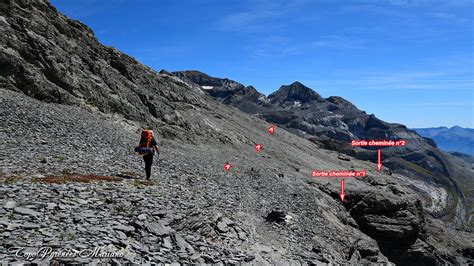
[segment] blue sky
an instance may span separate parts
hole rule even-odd
[[[297,80],[314,89],[324,97],[335,95],[341,96],[351,101],[361,109],[389,122],[401,123],[411,127],[454,126],[474,127],[474,0],[287,0],[198,0],[155,1],[149,0],[83,0],[69,1],[51,0],[58,10],[70,17],[81,21],[93,29],[99,41],[123,51],[156,70],[165,69],[172,71],[193,69],[218,77],[226,77],[257,88],[262,93],[269,94],[283,84],[289,84]]]

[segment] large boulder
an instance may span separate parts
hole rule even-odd
[[[423,265],[430,265],[452,263],[456,262],[452,255],[447,254],[442,250],[425,241],[425,219],[420,198],[412,191],[385,177],[376,177],[369,176],[362,179],[351,179],[349,187],[343,204],[350,215],[356,223],[359,230],[376,240],[381,252],[392,262],[399,264],[421,263]],[[334,181],[319,182],[319,187],[335,198],[339,198],[339,183]]]

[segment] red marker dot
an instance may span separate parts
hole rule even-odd
[[[260,149],[262,148],[262,145],[260,144],[255,144],[255,149],[257,152],[261,150]]]
[[[225,164],[224,167],[225,170],[228,171],[230,170],[231,166],[230,164]]]
[[[275,128],[273,125],[269,127],[267,131],[268,131],[269,134],[274,134]]]

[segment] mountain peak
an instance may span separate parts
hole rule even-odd
[[[287,86],[295,86],[302,87],[300,86],[305,87],[307,88],[305,85],[298,81],[295,81],[291,84]]]
[[[275,92],[269,95],[268,99],[273,103],[281,104],[285,102],[292,102],[297,101],[301,103],[306,103],[315,100],[322,99],[321,96],[310,88],[299,82],[296,81],[289,85],[283,85]]]
[[[172,75],[170,72],[164,69],[162,69],[159,71],[159,75],[160,74]]]

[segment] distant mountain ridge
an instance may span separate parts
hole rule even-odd
[[[474,156],[474,129],[469,128],[465,128],[458,126],[454,126],[450,128],[446,127],[426,128],[415,128],[413,129],[421,135],[425,137],[431,138],[435,141],[439,148],[445,151],[454,152],[458,152],[468,154]]]
[[[216,78],[195,70],[190,70],[188,71],[181,71],[169,73],[179,78],[190,86],[198,89],[203,93],[207,94],[220,101],[226,104],[234,106],[247,113],[256,113],[262,111],[262,108],[271,108],[268,98],[263,94],[259,93],[253,86],[245,86],[235,81],[225,78]],[[167,73],[166,71],[162,71],[159,73]]]

